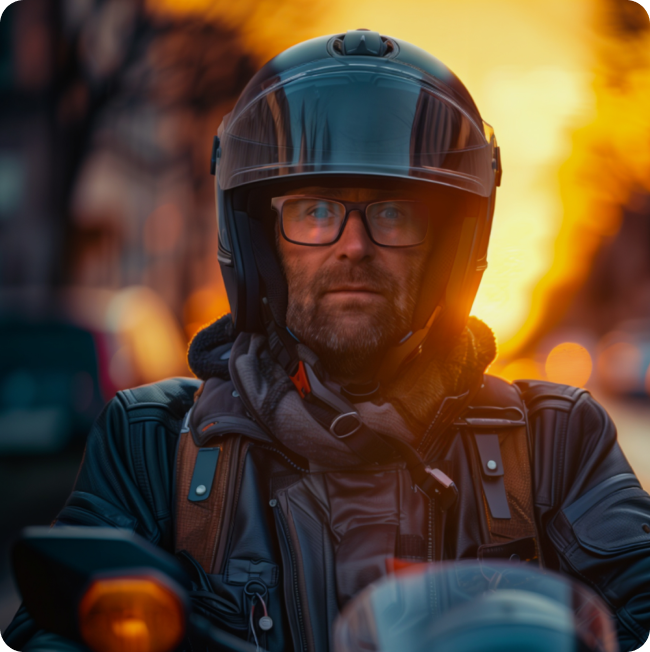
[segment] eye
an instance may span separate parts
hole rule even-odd
[[[388,224],[397,222],[405,218],[404,211],[399,206],[390,204],[378,206],[378,211],[374,214],[374,219],[375,219]]]
[[[315,206],[310,210],[309,215],[317,219],[325,219],[329,218],[333,216],[331,209],[328,204],[320,204]]]
[[[397,208],[392,206],[388,206],[383,209],[380,213],[380,217],[389,220],[393,220],[397,219],[401,216],[401,212]]]

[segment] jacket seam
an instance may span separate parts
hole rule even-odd
[[[637,623],[635,619],[631,616],[625,605],[615,612],[617,618],[628,631],[642,644],[648,639],[648,633],[646,633],[643,627]]]

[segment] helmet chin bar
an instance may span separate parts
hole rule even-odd
[[[444,310],[442,306],[438,305],[435,309],[426,325],[422,328],[410,334],[406,339],[401,341],[398,345],[390,348],[385,355],[375,377],[380,384],[385,384],[396,377],[400,370],[410,362],[414,360],[423,351],[423,344],[427,337],[434,322],[440,317]]]

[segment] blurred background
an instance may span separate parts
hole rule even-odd
[[[101,407],[118,389],[189,372],[185,360],[186,344],[199,327],[229,311],[216,257],[216,227],[209,161],[213,134],[254,71],[273,55],[306,38],[364,27],[413,42],[443,60],[466,84],[500,141],[505,174],[498,200],[488,268],[473,312],[495,329],[500,355],[490,371],[509,379],[539,378],[587,387],[604,404],[618,425],[621,444],[645,487],[650,488],[650,18],[631,0],[401,0],[398,10],[392,0],[237,0],[20,0],[3,12],[0,30],[0,630],[8,624],[18,604],[7,562],[9,540],[23,525],[51,522],[72,487],[88,429]]]

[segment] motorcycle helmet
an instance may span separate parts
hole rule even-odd
[[[388,378],[425,347],[444,342],[447,335],[460,331],[465,326],[486,262],[496,189],[501,177],[500,157],[493,129],[483,121],[473,99],[458,78],[436,58],[409,43],[363,29],[302,42],[272,59],[248,83],[232,112],[225,117],[214,140],[212,164],[215,180],[219,232],[218,255],[236,332],[268,332],[264,322],[270,318],[282,329],[286,328],[287,287],[275,249],[270,199],[304,185],[387,187],[421,193],[435,204],[441,237],[437,238],[426,270],[410,333],[387,353],[379,375]]]

